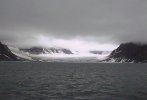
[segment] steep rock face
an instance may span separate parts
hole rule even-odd
[[[147,62],[147,45],[143,44],[145,45],[140,44],[130,43],[124,43],[126,44],[121,44],[117,49],[112,52],[107,60],[107,61],[111,61],[112,60],[116,62],[137,62],[135,63],[142,62]]]
[[[58,53],[69,54],[73,54],[69,49],[61,48],[50,48],[36,47],[31,47],[33,48],[25,49],[20,49],[21,51],[26,52],[32,54],[49,54]]]
[[[0,42],[0,60],[3,61],[12,61],[20,59],[19,58],[11,52],[9,48],[5,45]]]

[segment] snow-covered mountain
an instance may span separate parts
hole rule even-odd
[[[0,60],[3,61],[27,61],[25,60],[34,61],[39,61],[62,62],[100,62],[111,62],[109,63],[117,62],[121,63],[132,62],[138,63],[140,62],[144,63],[147,62],[147,45],[145,44],[128,43],[122,44],[116,49],[111,52],[111,53],[108,51],[99,51],[97,50],[89,51],[88,55],[84,54],[81,52],[75,52],[68,49],[56,47],[56,48],[35,47],[22,49],[11,47],[7,47],[9,46],[2,44],[0,41]]]
[[[13,47],[5,45],[0,42],[0,60],[5,60],[22,61],[50,61],[57,62],[55,61],[61,62],[59,61],[65,62],[63,61],[67,62],[70,61],[70,62],[74,61],[72,62],[96,62],[100,60],[98,59],[104,59],[103,56],[106,52],[93,50],[94,51],[90,51],[86,53],[81,51],[74,51],[69,49],[57,47],[49,47],[51,48],[43,47],[39,47],[23,48],[23,49],[21,48]]]
[[[73,54],[69,49],[61,48],[52,48],[54,47],[50,48],[38,47],[31,47],[33,48],[21,49],[19,50],[22,51],[26,53],[33,54],[37,54],[35,55],[42,54]]]
[[[48,48],[44,47],[37,47],[18,49],[20,48],[9,47],[15,55],[16,55],[25,59],[31,60],[34,61],[40,61],[57,62],[97,62],[101,59],[104,59],[104,57],[106,53],[107,52],[104,52],[100,54],[95,54],[88,52],[87,53],[79,51],[74,51],[69,49],[57,47]]]
[[[126,44],[121,44],[118,48],[113,51],[112,52],[109,56],[108,59],[104,60],[107,62],[134,62],[138,63],[140,62],[144,63],[147,62],[147,44],[143,44],[129,43],[124,43]]]

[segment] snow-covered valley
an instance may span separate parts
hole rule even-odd
[[[73,51],[68,49],[62,48],[42,48],[40,47],[36,48],[24,49],[20,49],[12,47],[9,47],[12,52],[19,57],[30,60],[35,61],[39,61],[56,62],[91,62],[95,63],[93,62],[98,62],[102,60],[106,59],[111,52],[105,51],[98,51],[101,53],[92,53],[89,51],[90,52],[85,52]]]

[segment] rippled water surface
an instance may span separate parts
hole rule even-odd
[[[83,64],[67,63],[52,63],[30,62],[0,62],[0,100],[147,100],[147,64],[93,64],[87,63]]]

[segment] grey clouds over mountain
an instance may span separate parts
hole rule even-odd
[[[118,44],[124,42],[128,42],[132,41],[139,42],[147,42],[147,0],[0,0],[0,40],[11,44],[14,43],[21,43],[25,42],[26,44],[30,43],[35,44],[36,40],[37,40],[38,36],[42,35],[61,39],[71,39],[78,38],[82,39],[86,41],[94,41],[100,43],[111,43]]]

